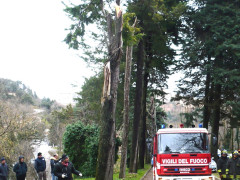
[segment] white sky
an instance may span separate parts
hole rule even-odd
[[[60,0],[2,0],[0,3],[0,78],[7,78],[15,81],[19,80],[36,92],[39,98],[48,97],[64,104],[71,103],[74,96],[74,93],[80,91],[80,88],[84,81],[84,77],[89,77],[94,74],[91,70],[87,68],[86,64],[76,55],[79,52],[68,49],[68,47],[63,41],[67,33],[64,29],[69,27],[71,22],[65,14],[63,10],[64,7]],[[71,84],[76,84],[78,87],[73,88]]]
[[[84,77],[89,77],[94,74],[76,54],[80,52],[68,49],[68,47],[63,41],[67,33],[64,29],[70,27],[68,26],[72,23],[63,11],[64,7],[60,0],[2,0],[0,3],[0,78],[4,78],[21,81],[37,93],[40,98],[47,97],[54,99],[63,104],[73,103],[73,99],[76,95],[75,92],[79,92],[84,81]],[[179,78],[179,74],[176,74],[169,79],[168,99],[176,88],[175,81]],[[74,88],[71,84],[78,85]]]

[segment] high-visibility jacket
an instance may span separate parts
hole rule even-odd
[[[230,175],[230,178],[240,178],[240,159],[238,158],[232,158],[228,160],[227,165],[226,173]]]
[[[226,174],[227,163],[228,161],[228,157],[222,157],[218,159],[217,164],[218,173],[221,174]]]

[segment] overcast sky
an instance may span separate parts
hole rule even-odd
[[[48,97],[64,104],[72,103],[76,92],[80,91],[80,89],[84,81],[84,77],[89,77],[94,74],[87,66],[77,55],[77,51],[68,49],[68,47],[63,41],[67,33],[64,28],[68,28],[71,22],[64,12],[64,6],[61,2],[61,0],[2,0],[0,3],[0,21],[1,25],[0,32],[0,78],[4,78],[21,81],[38,94],[39,98]],[[179,75],[173,75],[169,81],[169,90],[166,91],[171,94],[176,89],[175,82],[179,77]],[[73,88],[72,84],[78,85],[77,87]]]
[[[67,33],[64,29],[69,27],[70,21],[63,11],[64,7],[60,0],[4,0],[0,2],[0,21],[1,25],[0,32],[0,78],[4,78],[21,81],[35,91],[40,98],[47,97],[54,99],[64,104],[71,103],[75,92],[79,91],[84,81],[84,77],[89,77],[94,74],[78,56],[76,51],[68,49],[68,47],[63,41]],[[79,85],[77,87],[73,88],[71,84]]]

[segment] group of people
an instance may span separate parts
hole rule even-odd
[[[75,166],[69,161],[69,157],[63,153],[62,158],[58,159],[58,155],[56,153],[54,156],[50,158],[51,172],[52,180],[73,180],[72,175],[73,174],[75,174],[79,176],[83,175],[73,167]],[[43,158],[42,153],[39,152],[35,161],[34,167],[38,175],[39,180],[47,180],[46,169],[46,161],[44,157]],[[19,180],[25,180],[27,172],[27,165],[24,161],[24,157],[20,155],[19,160],[19,162],[14,165],[13,170],[16,174],[16,179]],[[9,172],[9,170],[8,166],[4,157],[0,160],[1,161],[0,168],[0,180],[7,180]]]
[[[51,172],[52,180],[72,180],[72,174],[79,175],[77,176],[82,176],[82,174],[74,168],[74,165],[69,161],[69,157],[63,153],[62,158],[58,159],[58,155],[56,154],[52,157],[50,158]],[[46,173],[46,162],[44,157],[42,157],[42,153],[39,152],[38,155],[37,159],[35,161],[35,166],[34,166],[37,172],[39,179],[40,180],[47,180]]]
[[[240,180],[240,150],[235,150],[232,155],[232,158],[228,158],[228,154],[226,150],[222,150],[221,152],[221,156],[218,160],[217,165],[218,173],[222,180]]]
[[[22,156],[19,157],[19,162],[14,165],[13,170],[16,174],[16,176],[17,180],[25,180],[27,171],[27,166],[25,162],[24,161],[24,157]],[[3,156],[0,161],[1,161],[0,168],[0,180],[7,180],[9,172],[9,168],[6,162],[6,160]]]

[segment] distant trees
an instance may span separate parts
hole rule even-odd
[[[25,159],[29,166],[28,177],[34,177],[36,172],[31,170],[31,159],[34,158],[33,153],[33,145],[40,141],[44,139],[45,135],[44,133],[45,125],[39,121],[39,120],[33,113],[32,109],[25,105],[19,104],[13,104],[12,102],[4,101],[0,100],[0,145],[1,147],[0,156],[6,158],[8,163],[10,167],[17,161],[19,155],[24,155]],[[15,178],[15,174],[11,172],[10,177]]]
[[[13,99],[15,102],[16,100],[20,103],[32,105],[34,104],[37,105],[39,100],[35,92],[33,93],[31,89],[27,87],[26,86],[26,85],[19,81],[14,81],[6,79],[0,78],[0,99],[5,100],[9,100]]]
[[[63,140],[62,142],[63,135],[66,129],[67,124],[71,124],[77,121],[77,119],[75,115],[74,114],[74,110],[72,106],[70,105],[69,105],[64,108],[62,108],[59,110],[53,110],[50,115],[47,119],[50,124],[48,138],[51,144],[58,147],[58,151],[60,154],[63,150]]]
[[[44,108],[49,111],[51,110],[51,106],[53,105],[55,101],[54,100],[50,100],[50,98],[46,98],[44,97],[41,101],[40,107],[41,106],[43,108]]]

